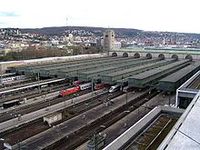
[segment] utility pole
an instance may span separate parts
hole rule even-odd
[[[94,79],[92,77],[92,84],[91,82],[92,86],[92,93],[94,90]]]
[[[41,91],[39,83],[38,84],[38,92],[41,93]],[[41,80],[39,78],[39,71],[37,74],[37,81]]]
[[[1,78],[0,84],[2,84],[3,73],[2,68],[2,64],[0,67],[0,71],[1,75],[0,73],[1,76],[0,80]]]
[[[170,92],[167,92],[167,93],[169,97],[168,101],[169,99],[168,103],[169,107],[171,102],[170,97]]]
[[[68,17],[66,17],[66,28],[68,25]]]
[[[21,150],[21,143],[19,141],[17,145],[18,145],[18,150]]]
[[[128,102],[128,92],[126,90],[126,105]]]
[[[0,81],[1,79],[0,84],[2,84],[2,73],[1,71],[1,76]]]
[[[68,17],[66,17],[66,30],[64,31],[66,35],[67,31],[68,21]]]

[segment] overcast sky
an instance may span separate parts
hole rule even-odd
[[[7,27],[32,28],[38,27],[37,28],[53,26],[87,26],[110,27],[135,28],[150,31],[166,31],[189,32],[200,33],[200,0],[97,0],[29,0],[0,0],[0,28]]]

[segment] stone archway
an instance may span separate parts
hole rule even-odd
[[[162,61],[163,60],[165,59],[165,55],[161,53],[161,54],[158,55],[158,59],[159,57]]]
[[[152,54],[151,53],[147,53],[146,56],[147,59],[152,59]]]
[[[124,52],[123,55],[123,57],[128,57],[128,53],[126,52]]]
[[[174,54],[170,57],[176,60],[178,60],[178,58],[179,60],[178,55]]]

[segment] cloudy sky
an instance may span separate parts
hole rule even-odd
[[[166,31],[189,32],[200,33],[200,0],[0,0],[0,28],[7,27],[32,28],[36,28],[54,26],[64,26],[68,25],[73,26],[87,26],[110,27],[135,28],[150,31]]]

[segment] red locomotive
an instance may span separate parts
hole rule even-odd
[[[68,95],[76,93],[80,91],[85,90],[89,88],[91,88],[92,84],[90,83],[85,83],[87,84],[83,84],[75,87],[60,91],[60,92],[59,96],[63,97]]]
[[[76,93],[76,92],[80,91],[80,87],[78,86],[64,90],[60,91],[60,96],[64,97],[65,96]]]

